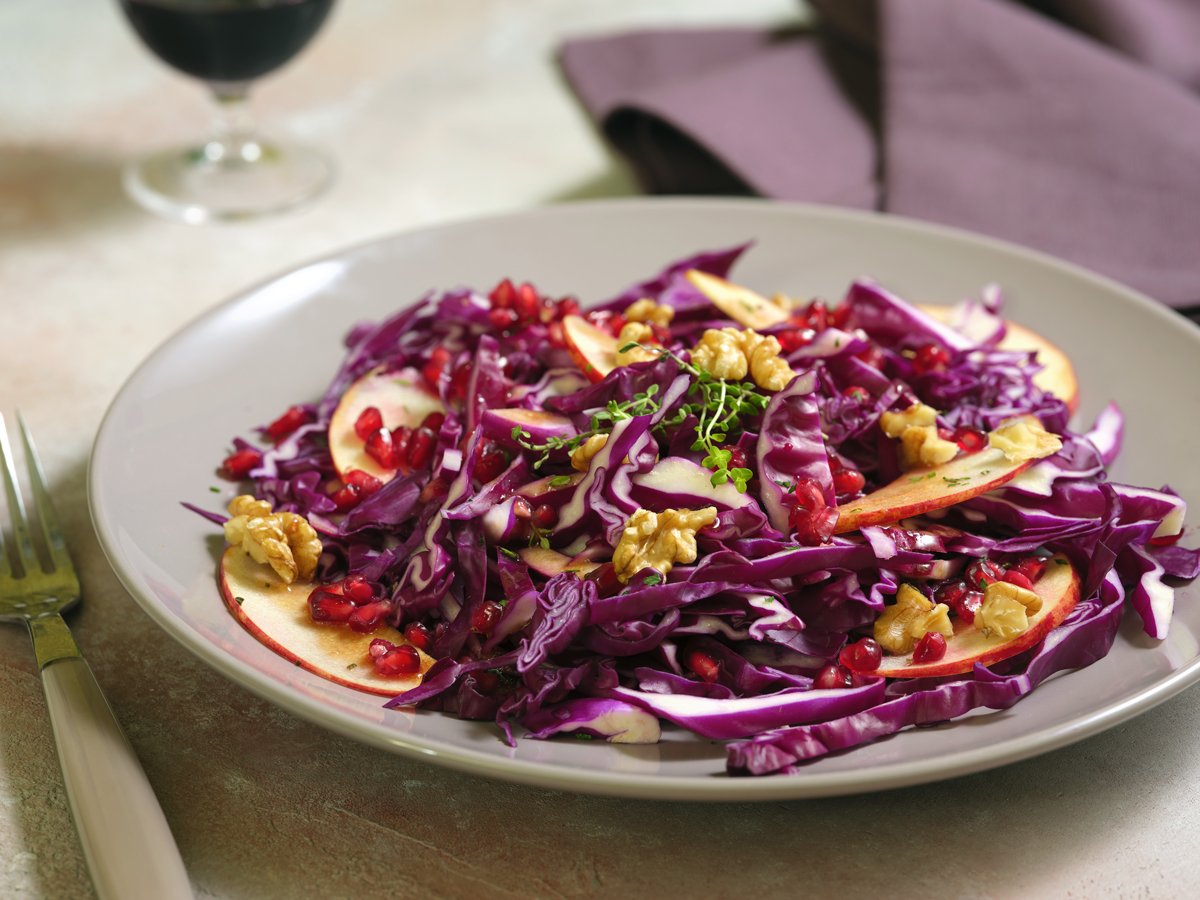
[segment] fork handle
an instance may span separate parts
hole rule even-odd
[[[165,816],[137,758],[84,658],[70,657],[50,662],[41,669],[43,687],[70,807],[98,900],[193,900],[189,880]]]

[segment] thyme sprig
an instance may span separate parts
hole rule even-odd
[[[660,432],[683,423],[690,414],[699,420],[696,428],[697,438],[690,449],[707,453],[701,465],[714,470],[711,480],[713,487],[732,481],[739,492],[745,492],[753,474],[750,468],[731,466],[733,451],[723,446],[733,432],[741,432],[741,416],[762,413],[770,399],[757,392],[752,385],[715,377],[663,348],[629,342],[617,351],[624,354],[637,347],[658,353],[658,360],[670,359],[694,380],[692,399],[682,404],[672,417],[659,423],[655,428]],[[662,403],[657,399],[658,385],[651,385],[646,391],[623,403],[612,401],[603,409],[591,415],[590,429],[570,438],[550,437],[542,444],[534,444],[530,433],[514,425],[511,438],[525,449],[542,455],[534,463],[535,470],[540,468],[557,449],[571,452],[594,435],[610,433],[617,422],[658,411]]]

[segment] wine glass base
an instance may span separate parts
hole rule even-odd
[[[142,207],[155,214],[191,224],[219,221],[242,221],[289,210],[316,197],[330,184],[333,166],[323,156],[309,148],[260,142],[249,142],[241,145],[233,152],[225,145],[212,142],[199,147],[163,151],[126,164],[122,181],[127,194]]]

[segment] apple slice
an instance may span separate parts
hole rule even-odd
[[[562,319],[563,332],[569,354],[587,378],[594,383],[600,381],[617,366],[616,358],[618,349],[616,338],[607,332],[597,328],[580,316],[568,315]]]
[[[1044,368],[1033,376],[1034,384],[1064,401],[1072,413],[1077,411],[1080,399],[1078,382],[1070,359],[1062,350],[1039,334],[1014,322],[1005,320],[1006,334],[996,347],[1001,350],[1025,352],[1035,351],[1037,360]],[[919,304],[919,309],[941,322],[948,323],[952,320],[954,308],[950,306]]]
[[[307,600],[317,585],[298,583],[285,585],[268,565],[257,563],[241,547],[228,547],[222,557],[220,581],[223,597],[232,615],[257,639],[284,658],[315,674],[341,685],[372,694],[392,697],[419,685],[422,675],[386,676],[378,675],[368,653],[369,643],[378,637],[398,645],[409,643],[399,631],[382,624],[371,633],[361,634],[342,624],[313,622]],[[433,659],[421,652],[421,674],[433,664]]]
[[[345,391],[330,421],[329,444],[333,463],[340,476],[352,469],[362,470],[386,483],[396,476],[397,472],[381,466],[364,451],[364,440],[357,436],[354,426],[360,414],[369,407],[379,408],[385,428],[394,429],[403,425],[414,429],[432,412],[444,413],[445,409],[438,396],[426,389],[422,375],[412,367],[388,373],[381,368],[367,373],[355,382]]]
[[[514,428],[519,427],[529,435],[529,442],[536,445],[546,444],[551,438],[569,439],[579,432],[570,419],[558,414],[541,410],[532,410],[521,408],[506,408],[486,410],[479,421],[482,436],[516,449],[519,445],[512,435]]]
[[[995,635],[987,636],[972,625],[954,617],[954,635],[948,641],[945,655],[935,662],[915,664],[910,655],[884,657],[878,670],[860,674],[902,678],[930,677],[967,673],[978,663],[989,665],[1011,657],[1033,646],[1044,638],[1053,628],[1062,623],[1080,599],[1081,578],[1064,556],[1051,557],[1046,571],[1033,588],[1042,601],[1041,609],[1029,616],[1029,627],[1020,634],[1008,639]]]
[[[938,466],[923,466],[910,469],[894,481],[863,497],[838,507],[839,518],[833,533],[840,534],[856,530],[864,526],[889,524],[934,510],[954,505],[1002,486],[1033,465],[1038,459],[1010,460],[1001,449],[989,445],[978,452],[961,456]],[[1025,416],[1026,421],[1037,422],[1034,416]]]
[[[790,314],[768,299],[745,287],[735,284],[717,276],[691,268],[685,274],[686,279],[727,316],[747,328],[759,331],[787,322]]]
[[[552,577],[566,571],[574,571],[581,577],[600,567],[601,563],[569,556],[552,549],[534,546],[520,549],[517,554],[525,564],[546,577]]]

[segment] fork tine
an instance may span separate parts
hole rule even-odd
[[[26,575],[40,569],[26,519],[24,507],[17,481],[12,455],[2,414],[0,414],[0,462],[4,476],[9,509],[12,520],[13,535],[18,557]]]
[[[17,417],[22,436],[30,479],[34,494],[35,503],[45,542],[56,571],[72,570],[72,564],[51,497],[45,482],[44,472],[29,429],[18,411]]]

